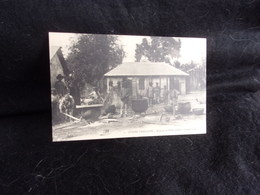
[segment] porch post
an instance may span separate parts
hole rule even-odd
[[[109,77],[107,77],[107,93],[109,93],[109,81],[110,81]]]
[[[170,90],[169,83],[169,75],[167,78],[167,89]]]

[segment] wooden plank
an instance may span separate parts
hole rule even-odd
[[[63,129],[63,128],[72,127],[74,125],[79,124],[77,123],[81,121],[75,121],[77,122],[72,122],[63,124],[61,125],[57,125],[53,127],[54,130]]]
[[[76,105],[76,109],[87,108],[92,108],[105,106],[102,104],[94,104],[92,105]]]
[[[77,121],[80,121],[80,119],[66,113],[62,112],[60,113],[71,118]]]

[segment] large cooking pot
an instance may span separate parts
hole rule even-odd
[[[193,114],[198,115],[202,115],[204,112],[204,108],[195,108],[193,109],[192,110]]]
[[[191,109],[191,103],[189,102],[181,102],[179,103],[178,104],[178,112],[181,114],[186,114],[190,113]]]
[[[141,99],[133,99],[132,102],[132,110],[137,113],[141,113],[146,112],[146,111],[148,108],[148,99],[143,98]]]

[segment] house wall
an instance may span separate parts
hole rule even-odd
[[[50,62],[50,73],[51,87],[54,87],[54,85],[57,80],[56,78],[58,74],[60,74],[64,75],[64,73],[61,63],[57,54],[57,52],[52,58]]]
[[[172,78],[177,81],[178,86],[176,86],[182,95],[185,94],[186,94],[186,77],[182,76],[148,76],[144,76],[144,89],[140,89],[139,86],[140,78],[143,78],[141,77],[126,77],[130,80],[132,80],[132,84],[133,88],[132,87],[133,96],[142,96],[142,97],[146,96],[146,91],[148,87],[150,82],[152,82],[154,87],[156,86],[156,83],[158,83],[161,88],[161,93],[163,90],[164,86],[166,86],[169,91],[170,89],[170,79]],[[111,81],[113,82],[113,86],[116,86],[118,81],[122,83],[123,79],[123,77],[108,77],[107,80],[107,88],[108,90],[109,81]]]
[[[162,77],[145,77],[145,89],[143,90],[139,89],[139,79],[137,79],[138,83],[137,81],[138,90],[138,94],[142,96],[146,96],[146,90],[148,87],[150,82],[152,82],[154,87],[156,86],[156,83],[158,83],[161,89],[161,92],[164,87],[164,84],[167,88],[168,90],[169,86],[167,83],[167,81],[168,77],[164,76],[160,76]]]
[[[182,95],[186,94],[186,77],[179,77],[177,78],[179,81],[179,90],[181,94]]]

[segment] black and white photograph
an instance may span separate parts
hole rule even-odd
[[[194,134],[206,134],[206,38],[144,36],[97,34],[62,33],[54,32],[49,32],[49,40],[50,73],[52,118],[52,136],[54,142],[84,140],[136,137],[159,136]]]
[[[0,195],[64,195],[68,194],[113,195],[253,195],[260,194],[260,70],[260,1],[250,0],[209,0],[205,1],[177,0],[128,0],[107,1],[59,0],[38,1],[34,0],[2,0],[0,6],[0,44],[2,44],[0,55],[0,172]]]

